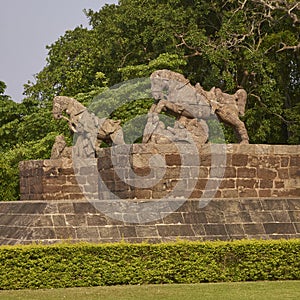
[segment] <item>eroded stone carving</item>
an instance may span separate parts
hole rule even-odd
[[[177,122],[189,131],[193,138],[198,144],[202,144],[206,142],[208,137],[208,128],[204,120],[207,120],[215,112],[219,119],[233,127],[236,131],[239,139],[241,143],[249,143],[249,138],[244,123],[239,119],[239,115],[244,115],[247,94],[245,90],[239,89],[235,94],[231,95],[224,93],[218,88],[213,88],[209,91],[205,91],[199,84],[192,86],[189,81],[181,74],[167,70],[159,70],[152,73],[150,77],[151,81],[151,90],[156,103],[152,105],[144,134],[143,142],[155,142],[152,135],[157,136],[161,127],[154,123],[155,118],[152,114],[157,115],[164,110],[169,111],[177,117]]]
[[[143,143],[152,142],[158,144],[167,144],[171,142],[191,143],[195,143],[199,145],[205,144],[207,140],[208,136],[208,127],[205,121],[201,120],[194,119],[190,119],[184,116],[179,116],[175,122],[174,127],[168,126],[166,127],[164,123],[159,120],[158,114],[154,113],[149,113],[147,123],[144,132],[143,139]]]
[[[56,120],[62,118],[66,120],[72,133],[76,133],[76,146],[74,149],[74,155],[87,158],[94,157],[97,150],[103,141],[110,145],[115,144],[125,144],[124,140],[122,128],[120,125],[120,121],[113,120],[105,118],[99,118],[94,114],[89,112],[86,107],[76,100],[76,99],[64,96],[56,96],[53,100],[53,116]],[[64,146],[60,137],[55,143],[53,149],[52,148],[53,157],[59,158],[63,156],[63,150],[59,150]]]
[[[155,102],[150,109],[147,122],[143,134],[143,143],[169,144],[173,142],[204,144],[208,141],[209,131],[206,121],[214,114],[223,122],[229,124],[234,128],[241,143],[249,143],[249,139],[245,125],[238,117],[244,115],[247,96],[246,90],[240,89],[233,95],[223,93],[221,89],[213,87],[210,91],[205,91],[198,82],[194,87],[182,74],[167,70],[159,70],[152,73],[150,77],[151,83],[151,92]],[[76,142],[72,152],[77,156],[89,158],[95,156],[103,141],[110,145],[117,144],[125,144],[124,140],[122,128],[119,121],[104,118],[100,119],[92,113],[88,111],[86,107],[73,98],[62,96],[56,96],[53,101],[53,115],[55,119],[64,119],[68,122],[70,130],[76,134]],[[58,158],[70,155],[70,152],[67,147],[63,137],[57,137],[52,152],[52,158]],[[159,115],[163,111],[167,111],[176,117],[173,126],[167,126],[160,120]]]
[[[55,138],[55,141],[52,148],[51,155],[50,159],[69,158],[73,157],[72,156],[72,147],[68,147],[64,137],[63,135],[60,135]]]
[[[247,92],[243,89],[238,89],[235,94],[232,95],[222,92],[222,90],[214,87],[209,91],[205,91],[198,82],[195,86],[196,89],[199,94],[204,95],[208,101],[212,111],[212,113],[216,113],[220,120],[230,125],[234,128],[241,143],[249,143],[249,139],[248,135],[247,130],[244,123],[239,118],[239,116],[244,116],[245,112],[245,108],[247,99]]]

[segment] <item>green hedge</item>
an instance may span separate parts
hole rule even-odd
[[[40,245],[20,246],[0,246],[0,289],[50,288],[69,287],[132,284],[179,283],[188,283],[234,281],[279,280],[300,280],[300,240],[282,240],[280,241],[245,241],[223,242],[181,242],[162,244],[129,244],[125,243],[109,244],[85,244],[44,246]]]

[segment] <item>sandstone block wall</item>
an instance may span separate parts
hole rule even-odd
[[[203,145],[196,154],[187,147],[179,150],[173,145],[145,145],[124,145],[100,150],[98,159],[74,161],[68,159],[56,160],[25,161],[20,164],[21,201],[0,203],[0,244],[26,244],[34,242],[47,244],[66,241],[113,242],[124,240],[130,242],[164,242],[178,239],[197,240],[212,240],[257,239],[300,238],[300,146],[260,145],[221,145],[217,146]],[[121,208],[124,203],[150,203],[155,206],[157,200],[170,197],[159,210],[159,218],[145,222],[145,211],[115,210],[114,208]],[[126,200],[119,206],[112,206],[118,198]],[[108,207],[112,215],[99,208]],[[180,195],[181,190],[186,194]],[[96,206],[100,203],[106,205]]]
[[[288,198],[279,198],[275,199],[267,198],[251,198],[236,199],[229,198],[225,199],[214,199],[203,208],[199,208],[199,201],[195,199],[189,199],[175,211],[167,207],[162,212],[163,218],[147,223],[133,224],[107,217],[104,213],[96,209],[91,202],[82,200],[74,201],[69,200],[53,201],[32,201],[4,202],[0,203],[0,245],[9,244],[24,244],[37,243],[50,244],[60,242],[77,242],[84,241],[97,243],[122,241],[133,242],[160,242],[175,241],[179,239],[190,240],[218,240],[300,238],[300,199]]]
[[[176,188],[180,191],[185,191],[185,196],[192,199],[201,197],[217,186],[214,197],[221,198],[300,197],[300,146],[274,145],[241,145],[235,144],[223,145],[226,149],[221,152],[221,148],[204,145],[197,154],[186,151],[182,155],[174,145],[163,145],[138,144],[134,145],[123,145],[112,148],[101,149],[98,159],[92,159],[86,164],[75,164],[72,160],[64,159],[59,160],[25,161],[20,164],[20,180],[21,200],[82,200],[87,194],[89,199],[98,198],[106,200],[114,197],[124,199],[160,199],[169,195]],[[225,172],[220,175],[217,171],[221,168]],[[160,177],[156,174],[165,173]],[[224,152],[226,157],[224,161]]]

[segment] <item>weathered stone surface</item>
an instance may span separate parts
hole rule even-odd
[[[100,235],[97,227],[90,226],[92,227],[80,227],[76,229],[77,240],[78,239],[90,241],[88,240],[98,240],[100,239]]]
[[[97,159],[90,159],[81,167],[74,170],[72,160],[66,159],[35,161],[27,161],[20,163],[20,180],[21,200],[62,200],[66,199],[79,200],[93,197],[107,199],[107,192],[126,199],[158,199],[170,194],[179,183],[191,198],[200,198],[212,182],[220,178],[219,184],[213,184],[216,186],[215,197],[233,198],[266,197],[300,197],[300,181],[299,168],[300,146],[262,145],[243,145],[235,144],[223,145],[227,157],[226,161],[222,160],[218,146],[208,144],[198,148],[199,155],[187,152],[181,154],[174,145],[137,144],[135,145],[119,145],[109,148],[102,148]],[[100,187],[99,178],[108,190],[104,191]],[[211,167],[213,161],[221,164]],[[223,173],[219,167],[224,164]]]
[[[269,222],[273,222],[273,218],[271,213],[267,211],[262,211],[258,212],[250,212],[250,216],[252,221],[256,223],[261,223],[265,221]]]
[[[195,153],[186,153],[185,165],[181,167],[182,157],[174,145],[138,144],[134,145],[122,145],[99,149],[98,160],[90,158],[91,168],[86,164],[74,170],[72,160],[66,159],[21,162],[20,167],[21,202],[0,202],[0,244],[26,244],[34,242],[49,244],[67,240],[78,241],[109,242],[124,240],[131,242],[144,241],[154,242],[171,241],[178,239],[225,240],[247,238],[300,238],[300,189],[299,160],[300,146],[272,145],[225,145],[227,160],[224,166],[224,176],[219,177],[219,170],[211,167],[214,158],[221,161],[219,148],[208,144],[199,148],[199,166],[195,164]],[[153,214],[146,216],[136,212],[123,213],[121,208],[115,209],[111,195],[131,201],[149,201],[170,195],[175,187],[188,192],[182,205],[178,205],[177,200],[173,198],[161,213],[161,219],[142,224],[138,223],[145,217],[152,220]],[[98,199],[99,194],[101,201],[107,201],[104,211],[99,211],[92,203],[92,199]],[[104,212],[113,210],[120,218],[114,219],[106,216]],[[152,165],[148,163],[154,154],[159,154],[163,161],[155,159]],[[203,197],[211,191],[216,199],[210,200]],[[154,171],[165,171],[159,179]],[[129,219],[137,223],[126,224],[122,220]],[[108,190],[102,190],[104,183]],[[98,178],[103,182],[101,187]],[[80,177],[75,175],[81,171]],[[142,182],[143,186],[137,186]]]
[[[121,239],[120,233],[117,226],[114,226],[110,225],[108,226],[101,227],[97,230],[99,230],[100,236],[100,242],[101,240],[102,239],[115,239],[113,240],[117,241]]]
[[[159,237],[158,230],[157,232],[157,227],[153,225],[137,225],[136,228],[136,233],[138,237],[143,238],[148,238]]]
[[[169,214],[166,216],[164,216],[164,213],[161,213],[163,219],[163,223],[166,224],[183,224],[184,222],[184,220],[182,214],[178,212],[173,212],[175,213]]]
[[[206,234],[206,235],[211,236],[222,236],[227,237],[227,233],[224,224],[205,224],[204,227]]]
[[[136,227],[132,225],[133,226],[129,226],[125,225],[123,226],[118,226],[119,231],[121,238],[136,237],[137,237],[136,228]]]
[[[191,227],[191,225],[183,225],[173,224],[172,226],[170,225],[157,225],[157,229],[160,236],[165,237],[170,237],[174,236],[179,237],[185,237],[194,236],[194,233]]]
[[[278,210],[280,211],[272,210],[271,211],[271,212],[274,222],[279,223],[291,223],[291,219],[289,214],[288,211],[284,210]]]
[[[62,227],[67,226],[66,221],[65,215],[54,214],[53,216],[52,214],[53,226]]]
[[[201,211],[196,212],[182,213],[184,221],[184,223],[191,224],[207,223],[207,218],[205,213]]]
[[[76,235],[76,229],[71,227],[63,226],[65,227],[61,227],[57,226],[59,227],[55,227],[56,239],[64,241],[71,241],[76,240],[77,236]],[[49,237],[48,240],[50,240]]]
[[[263,235],[266,233],[262,223],[248,223],[243,225],[246,236],[251,236],[253,237]]]
[[[264,223],[264,227],[267,234],[295,234],[295,228],[292,223]]]
[[[27,244],[35,242],[49,244],[65,241],[76,242],[82,241],[101,242],[114,242],[124,240],[130,242],[137,242],[146,241],[150,242],[173,241],[177,238],[191,240],[228,240],[246,238],[261,238],[265,239],[276,238],[297,238],[300,234],[300,198],[257,199],[215,199],[208,201],[205,207],[199,207],[199,199],[187,199],[182,206],[172,212],[172,206],[168,204],[161,213],[162,218],[143,224],[127,224],[121,221],[106,216],[104,212],[97,210],[92,203],[85,201],[73,201],[69,200],[59,201],[40,201],[4,202],[0,203],[0,244]],[[140,214],[136,214],[138,219]]]
[[[245,235],[244,229],[242,225],[243,224],[227,224],[225,225],[226,231],[230,237],[240,236],[241,237]]]
[[[232,157],[232,166],[247,166],[248,162],[248,155],[246,154],[233,154]]]

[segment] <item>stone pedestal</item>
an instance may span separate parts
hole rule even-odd
[[[169,145],[147,145],[124,145],[100,150],[99,158],[84,161],[60,160],[25,161],[20,164],[21,201],[0,203],[0,244],[14,244],[70,242],[88,241],[93,242],[114,242],[124,240],[130,242],[159,242],[174,241],[178,239],[195,240],[213,240],[298,238],[300,237],[300,146],[258,145],[204,145],[196,154],[188,149],[181,151]],[[130,209],[132,203],[143,204],[151,203],[152,208],[161,205],[157,211],[160,217],[145,219],[146,210]],[[113,206],[119,198],[125,201],[118,206]],[[164,206],[161,201],[167,199]]]
[[[35,161],[25,161],[20,164],[20,178],[21,200],[81,200],[85,198],[109,200],[114,198],[127,199],[160,199],[165,197],[206,198],[211,196],[221,198],[300,197],[300,146],[262,145],[241,145],[237,144],[221,145],[205,145],[195,152],[190,153],[188,149],[181,154],[174,145],[161,145],[137,144],[135,145],[121,145],[111,148],[101,149],[98,159],[74,162],[68,159]],[[176,193],[172,192],[177,188]]]

